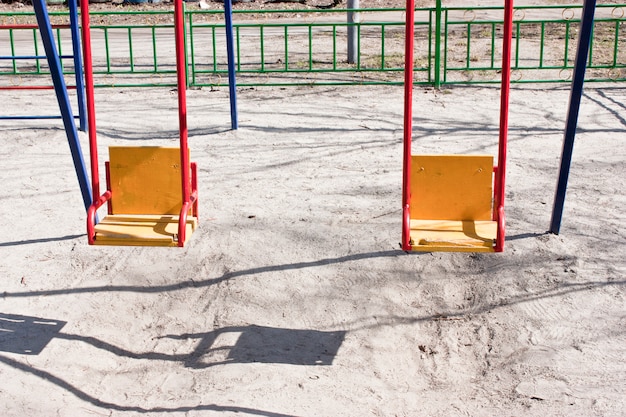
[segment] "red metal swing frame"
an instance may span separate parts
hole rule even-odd
[[[180,160],[182,188],[182,203],[178,220],[178,233],[175,239],[175,245],[180,247],[184,246],[187,236],[187,219],[189,214],[197,218],[198,212],[198,196],[196,174],[196,164],[190,162],[188,142],[185,66],[183,7],[182,0],[175,0],[174,16],[178,96],[179,129],[180,145]],[[106,203],[109,202],[109,214],[111,210],[111,203],[112,194],[110,184],[107,184],[107,190],[100,195],[100,185],[98,159],[94,96],[93,70],[88,2],[81,2],[81,17],[83,40],[83,51],[85,71],[85,82],[90,152],[90,161],[92,177],[92,188],[93,202],[87,212],[87,229],[89,244],[95,244],[96,236],[97,210]],[[109,178],[107,171],[107,183]]]
[[[403,161],[403,178],[402,201],[403,219],[401,248],[406,251],[414,250],[429,251],[433,250],[474,252],[476,247],[451,244],[438,246],[420,245],[411,238],[411,207],[412,157],[411,153],[412,137],[412,106],[414,46],[414,0],[406,0],[406,22],[405,65]],[[497,230],[495,239],[490,240],[490,247],[482,247],[480,251],[503,252],[505,239],[505,215],[504,208],[507,142],[511,63],[511,46],[513,19],[513,0],[505,0],[501,90],[498,153],[497,165],[493,167],[494,176],[493,181],[492,221],[496,224]],[[472,219],[456,219],[462,221]]]

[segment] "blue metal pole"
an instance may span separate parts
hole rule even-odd
[[[236,76],[235,69],[234,46],[233,34],[232,11],[232,0],[224,0],[225,25],[227,46],[228,66],[229,89],[230,94],[231,129],[238,130],[237,98],[236,91]]]
[[[77,6],[77,0],[68,0],[70,24],[73,52],[73,58],[75,74],[76,92],[77,96],[79,119],[79,128],[82,132],[87,130],[86,108],[85,99],[85,94],[82,59],[82,51],[80,43],[80,35]]]
[[[588,55],[589,52],[594,21],[594,15],[596,4],[596,0],[584,0],[583,15],[581,21],[579,40],[570,96],[569,106],[561,158],[561,164],[549,232],[555,234],[559,234],[561,224],[570,168],[582,94]]]
[[[70,148],[84,203],[86,210],[92,204],[91,191],[86,168],[84,163],[77,130],[72,113],[72,109],[67,92],[67,87],[65,83],[58,54],[55,43],[47,9],[44,0],[33,0],[33,5],[52,78],[56,95]]]

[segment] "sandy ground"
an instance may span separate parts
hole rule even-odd
[[[402,87],[246,89],[239,92],[240,130],[230,131],[227,89],[188,92],[191,153],[199,166],[200,226],[186,248],[89,247],[85,234],[85,215],[64,132],[59,121],[0,121],[1,158],[0,217],[0,410],[2,416],[462,416],[622,416],[626,407],[626,196],[626,88],[615,85],[587,85],[583,102],[561,235],[548,234],[569,93],[568,86],[515,87],[512,93],[507,189],[507,240],[504,254],[407,254],[399,250],[401,227]],[[414,153],[494,153],[496,148],[499,91],[496,87],[457,87],[447,90],[415,89]],[[98,134],[103,161],[109,145],[177,145],[176,95],[168,90],[97,90]],[[41,114],[58,112],[52,92],[1,92],[4,114]]]

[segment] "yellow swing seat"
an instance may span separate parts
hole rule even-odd
[[[411,250],[418,251],[483,252],[493,252],[496,240],[498,227],[497,222],[493,220],[493,155],[411,155],[411,192],[409,204],[410,226],[410,240]]]
[[[96,238],[93,244],[102,245],[129,246],[178,246],[178,234],[179,216],[143,215],[108,215],[95,226]],[[186,221],[186,241],[197,227],[197,217],[189,216]]]
[[[185,241],[189,238],[197,226],[197,221],[195,200],[197,196],[195,164],[191,164],[191,184],[192,204],[187,213],[182,213],[182,191],[180,149],[160,147],[109,147],[109,160],[107,164],[108,208],[108,214],[95,226],[93,244],[100,245],[131,246],[182,246],[185,242],[179,241],[179,223],[181,215],[185,216]]]

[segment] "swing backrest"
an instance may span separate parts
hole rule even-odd
[[[413,155],[411,161],[411,176],[410,215],[411,219],[432,220],[492,220],[493,180],[493,155]]]
[[[179,215],[182,205],[182,198],[181,161],[179,148],[153,147],[109,147],[108,183],[112,194],[111,202],[111,214]]]

